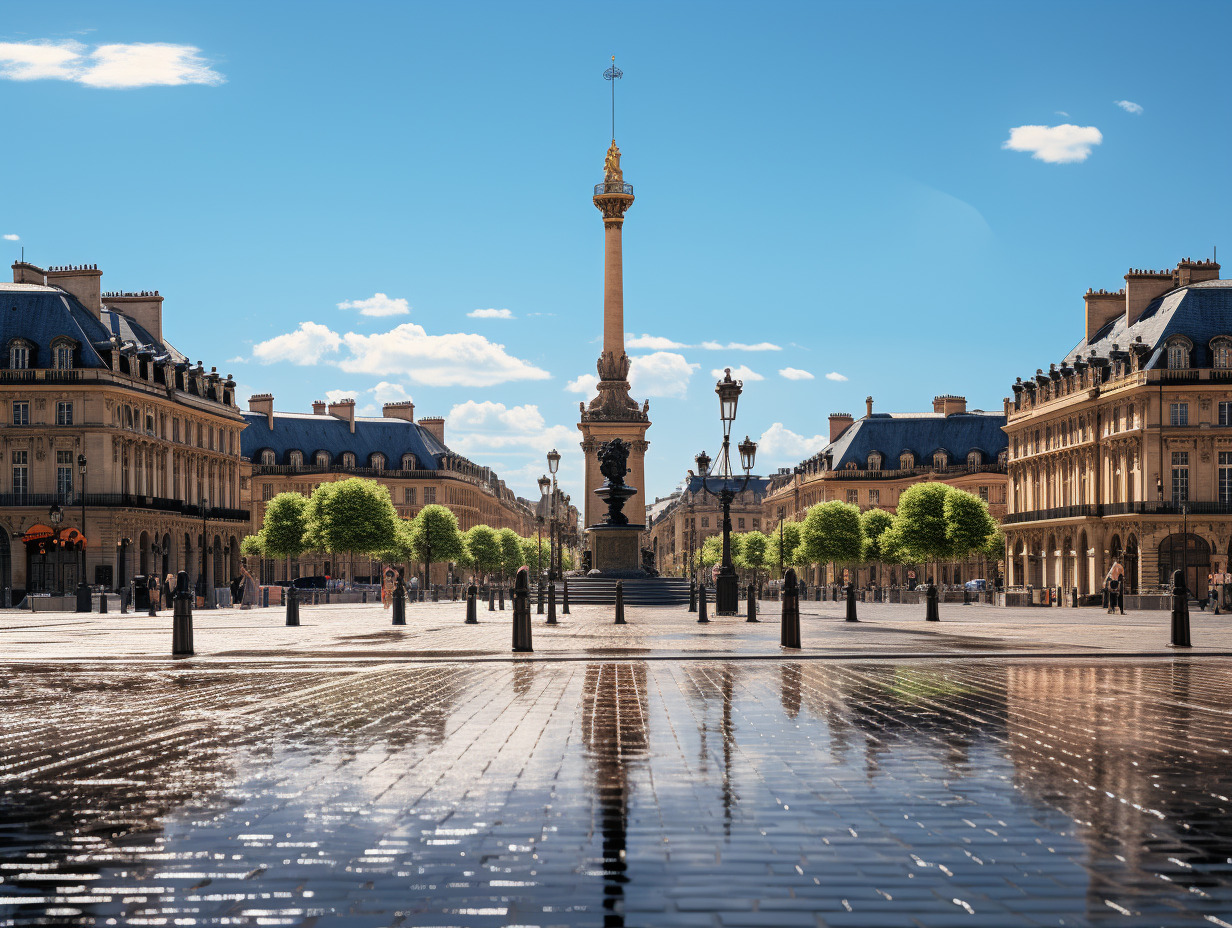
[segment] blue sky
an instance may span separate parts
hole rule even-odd
[[[703,446],[713,454],[719,439],[713,370],[747,369],[736,431],[762,440],[758,471],[794,463],[820,445],[830,411],[861,413],[870,393],[879,411],[927,410],[935,393],[964,393],[973,407],[998,409],[1014,378],[1061,358],[1082,336],[1082,294],[1088,286],[1118,288],[1128,267],[1163,267],[1221,244],[1229,185],[1224,56],[1201,37],[1226,33],[1232,13],[1222,4],[560,3],[7,3],[0,28],[0,103],[5,115],[0,245],[38,264],[98,263],[107,289],[159,289],[166,298],[164,332],[177,347],[296,412],[332,391],[352,391],[361,408],[410,396],[422,415],[447,415],[447,442],[531,495],[547,449],[559,447],[565,485],[577,495],[582,467],[575,423],[602,329],[602,222],[590,199],[610,136],[609,85],[600,76],[613,53],[626,76],[617,87],[617,139],[637,198],[624,227],[626,327],[634,337],[635,397],[651,399],[649,494],[667,494]]]

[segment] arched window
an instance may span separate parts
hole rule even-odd
[[[942,450],[934,453],[933,460],[933,466],[935,470],[944,470],[948,465],[948,453]]]
[[[882,457],[879,452],[873,451],[868,456],[868,470],[873,471],[880,471],[882,467]]]
[[[356,464],[356,457],[354,453],[350,452],[344,452],[342,455],[342,466],[345,468],[354,468]]]
[[[53,368],[57,370],[71,370],[74,366],[73,362],[76,343],[66,337],[58,337],[51,342]]]
[[[418,461],[416,455],[412,453],[405,453],[402,457],[401,466],[403,470],[414,470],[418,469]]]
[[[10,369],[26,369],[30,366],[31,354],[31,344],[23,339],[15,339],[10,342],[9,353],[9,365]]]
[[[900,469],[905,470],[909,470],[913,469],[915,465],[914,460],[914,454],[909,451],[900,453]]]
[[[998,463],[1002,468],[1006,467],[1008,458],[1008,449],[1002,449],[998,455]]]
[[[303,452],[299,450],[293,450],[288,453],[288,464],[293,467],[297,468],[303,466]]]
[[[967,457],[967,463],[969,471],[975,471],[982,465],[982,453],[978,450],[971,450]]]
[[[383,471],[385,467],[385,457],[382,453],[374,452],[369,456],[369,467],[374,470]]]
[[[1177,337],[1170,340],[1167,344],[1167,369],[1186,369],[1190,367],[1190,351],[1192,347],[1187,338]]]
[[[328,451],[322,450],[317,450],[314,455],[314,465],[324,467],[330,465],[330,455]]]
[[[1213,340],[1211,344],[1214,369],[1232,369],[1232,337],[1220,336]]]
[[[275,464],[275,452],[270,449],[263,449],[260,453],[260,464],[264,466],[271,466]]]

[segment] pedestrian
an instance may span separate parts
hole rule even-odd
[[[250,609],[257,603],[258,593],[258,585],[256,580],[247,568],[247,559],[241,559],[240,565],[242,590],[241,609]]]
[[[173,595],[175,587],[175,576],[171,573],[167,573],[165,577],[164,588],[165,604],[167,609],[173,607]]]
[[[396,575],[392,567],[384,569],[381,593],[383,608],[389,609],[391,606],[396,579]]]
[[[159,580],[156,574],[151,574],[148,579],[148,585],[147,585],[149,601],[153,604],[154,608],[157,609],[160,601],[160,597]]]
[[[1108,606],[1106,614],[1115,614],[1119,607],[1120,615],[1124,615],[1123,602],[1123,593],[1121,589],[1124,573],[1124,569],[1118,559],[1114,559],[1106,578]]]

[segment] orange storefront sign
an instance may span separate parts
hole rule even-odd
[[[55,537],[64,545],[72,545],[81,544],[84,548],[87,543],[85,536],[76,528],[62,528],[58,533],[50,527],[40,523],[32,526],[20,539],[25,543],[44,542]]]

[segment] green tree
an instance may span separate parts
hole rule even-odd
[[[951,489],[943,483],[929,482],[911,486],[901,494],[893,521],[891,542],[894,548],[911,561],[925,562],[942,560],[951,557],[951,547],[947,529],[945,503]]]
[[[263,540],[263,551],[266,557],[283,558],[296,558],[308,550],[309,540],[309,499],[298,493],[284,492],[276,495],[267,502],[262,527],[260,534]]]
[[[499,572],[503,564],[503,553],[499,534],[488,525],[475,525],[465,533],[466,545],[470,555],[470,561],[475,570],[484,575]]]
[[[429,504],[420,510],[412,522],[410,536],[410,544],[414,557],[425,564],[425,584],[430,583],[431,563],[461,560],[466,550],[455,514],[443,505]]]
[[[861,560],[866,563],[889,563],[883,555],[883,546],[882,541],[884,533],[890,528],[893,522],[893,515],[885,510],[873,508],[862,513],[860,518],[864,541]]]
[[[807,513],[801,533],[801,547],[803,555],[807,562],[820,564],[830,562],[845,564],[859,563],[862,557],[863,535],[859,510],[857,506],[839,501],[830,501],[814,505]]]
[[[341,481],[322,484],[315,489],[307,505],[307,547],[335,554],[373,556],[391,549],[396,545],[399,520],[386,487],[364,478],[351,478]]]
[[[998,564],[1006,560],[1006,535],[998,528],[987,537],[983,546],[979,553],[983,556],[995,573]]]
[[[246,557],[259,557],[263,555],[265,543],[261,533],[251,535],[247,535],[240,541],[240,554]]]
[[[705,539],[702,545],[696,552],[697,567],[704,573],[703,580],[707,582],[711,579],[710,571],[713,566],[721,562],[722,556],[722,540],[721,535],[712,535]]]
[[[548,539],[533,536],[520,539],[521,555],[521,560],[528,568],[531,578],[537,580],[547,568],[549,561],[549,555],[550,547]]]
[[[497,532],[501,549],[501,572],[507,577],[513,577],[519,568],[526,564],[521,538],[511,528],[505,527]]]
[[[412,520],[398,518],[393,543],[388,549],[373,553],[376,558],[385,563],[408,565],[415,557],[412,542]]]
[[[783,570],[789,567],[802,565],[800,545],[801,541],[802,524],[798,522],[785,522],[781,526],[781,530],[776,530],[769,535],[770,548],[767,557],[768,562],[777,572],[781,563]]]
[[[759,572],[767,569],[769,565],[770,542],[766,535],[759,531],[751,531],[743,534],[740,549],[739,565],[744,569],[752,572],[754,582]]]
[[[949,488],[944,503],[947,542],[951,558],[963,559],[974,553],[982,552],[987,544],[989,536],[998,531],[998,525],[989,512],[986,502],[973,494],[954,488]]]

